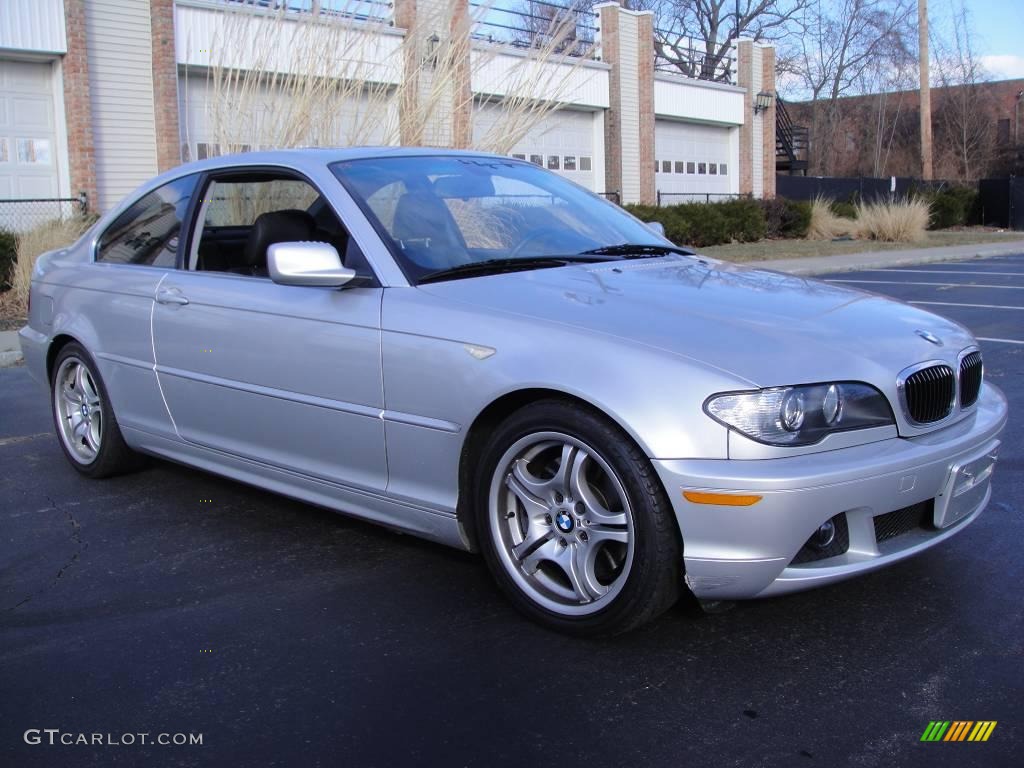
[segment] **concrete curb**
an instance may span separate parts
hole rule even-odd
[[[1024,239],[1011,242],[939,247],[898,251],[881,251],[818,257],[747,262],[744,266],[773,270],[795,275],[814,275],[865,269],[888,268],[1020,254],[1024,253]]]
[[[0,368],[14,366],[22,361],[22,356],[17,331],[0,331]]]

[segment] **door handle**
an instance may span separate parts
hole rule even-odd
[[[156,299],[157,303],[166,304],[185,305],[189,304],[189,300],[176,288],[162,288],[157,292]]]

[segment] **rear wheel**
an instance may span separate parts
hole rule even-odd
[[[616,634],[646,622],[672,605],[680,594],[681,572],[680,540],[670,505],[645,454],[617,426],[585,407],[560,401],[542,401],[510,416],[493,434],[484,453],[477,482],[477,509],[482,551],[500,586],[521,610],[551,628],[581,634]]]
[[[74,468],[86,476],[99,478],[125,471],[134,467],[138,457],[125,444],[114,416],[105,387],[92,358],[80,344],[72,342],[62,348],[54,364],[51,385],[52,409],[55,426],[62,449]]]

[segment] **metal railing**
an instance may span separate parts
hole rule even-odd
[[[619,191],[608,191],[604,192],[596,193],[600,196],[613,202],[617,204],[621,204],[621,199]]]
[[[471,35],[476,40],[535,50],[550,48],[555,53],[568,56],[591,57],[595,55],[595,40],[598,29],[597,18],[588,0],[564,0],[560,2],[548,0],[470,0],[473,27]]]
[[[391,22],[393,14],[393,3],[388,0],[224,0],[228,4],[236,6],[248,6],[256,10],[302,14],[318,15],[327,18],[344,18],[360,21]]]
[[[705,43],[675,31],[656,28],[654,32],[655,64],[656,71],[683,75],[690,78],[732,84],[736,84],[735,46],[730,44],[723,49],[721,43],[715,46],[716,53],[708,53]]]
[[[62,198],[0,199],[0,229],[17,233],[24,232],[54,220],[62,220],[88,214],[88,196],[83,192],[78,197]]]
[[[702,202],[706,203],[740,199],[746,195],[735,193],[693,192],[664,192],[657,190],[657,206],[661,206],[681,203]],[[679,199],[673,201],[674,197]]]

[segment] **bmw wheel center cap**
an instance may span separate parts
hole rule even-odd
[[[570,533],[573,529],[575,524],[572,516],[563,510],[558,513],[555,518],[555,522],[558,529],[564,533]]]

